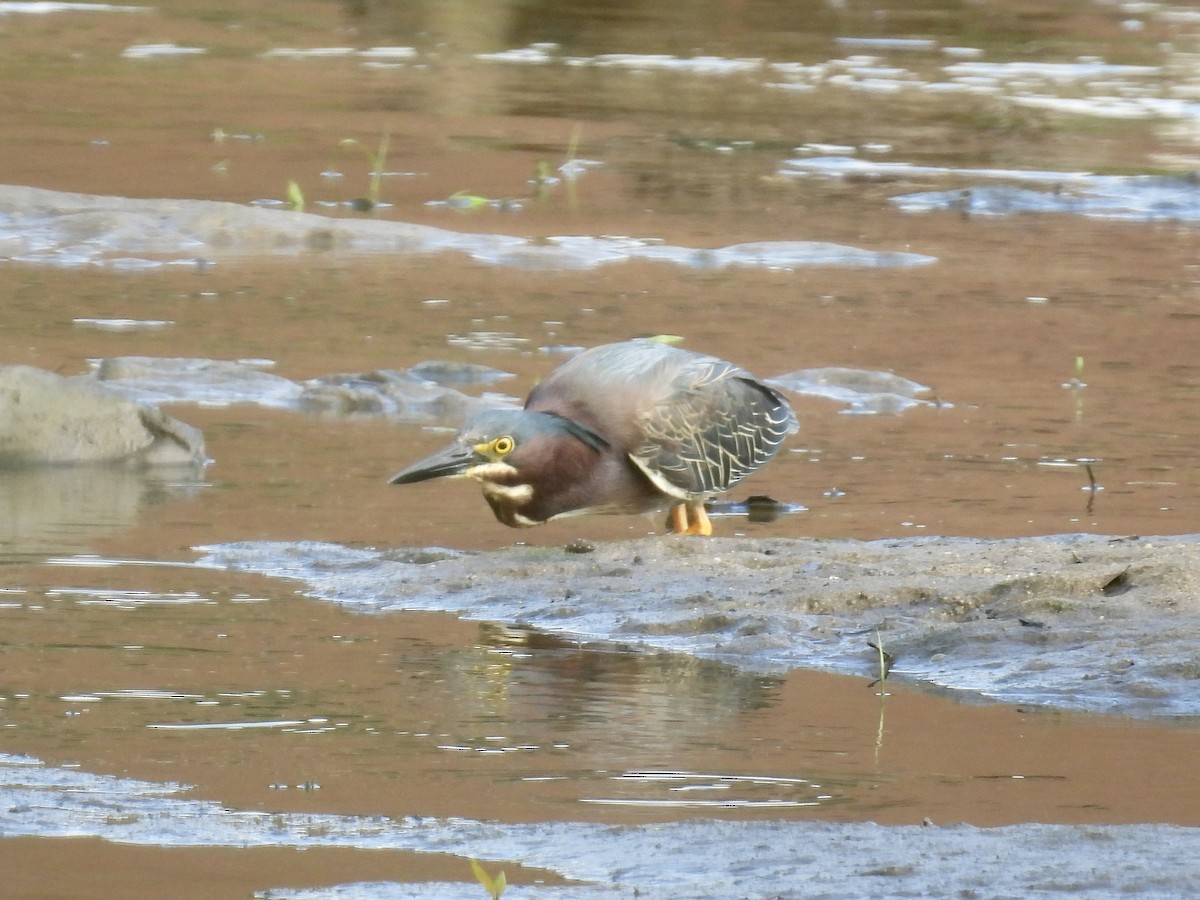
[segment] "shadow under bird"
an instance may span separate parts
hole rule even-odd
[[[677,348],[655,340],[637,339],[583,350],[547,375],[530,393],[523,409],[495,409],[474,414],[461,428],[450,446],[405,468],[389,481],[393,484],[408,484],[440,477],[468,477],[478,482],[498,521],[513,527],[533,526],[563,516],[587,513],[639,513],[670,507],[668,523],[676,533],[710,535],[713,528],[704,507],[705,499],[728,489],[771,459],[787,436],[799,428],[786,397],[742,369],[718,358]]]

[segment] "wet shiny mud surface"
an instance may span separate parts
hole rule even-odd
[[[92,372],[203,430],[212,462],[203,473],[55,468],[0,472],[0,852],[12,896],[482,896],[465,859],[505,869],[515,897],[708,897],[939,892],[1187,895],[1197,885],[1196,572],[1200,572],[1197,386],[1196,18],[1187,8],[1001,4],[982,10],[937,4],[719,6],[701,15],[668,5],[648,19],[567,6],[396,5],[365,18],[339,3],[176,4],[135,12],[0,5],[6,85],[0,197],[0,359],[74,376]],[[517,398],[572,348],[659,332],[741,364],[789,392],[803,425],[784,452],[728,499],[765,494],[796,509],[768,523],[722,507],[712,542],[668,538],[656,517],[585,518],[516,533],[495,523],[475,488],[457,482],[388,488],[390,474],[440,445],[475,397]],[[489,366],[511,377],[435,388],[393,376],[427,359]],[[373,214],[342,202],[373,195],[371,171],[384,134],[389,138]],[[895,659],[882,687],[875,642]],[[59,863],[65,851],[86,862],[87,879]],[[294,180],[305,211],[284,208]]]

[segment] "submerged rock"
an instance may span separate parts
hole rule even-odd
[[[404,421],[432,421],[456,423],[466,418],[477,409],[497,406],[507,399],[492,395],[475,397],[419,376],[408,371],[376,370],[371,372],[336,374],[308,380],[304,384],[299,406],[303,411],[344,414],[381,415]]]
[[[201,358],[128,356],[105,358],[97,364],[95,374],[97,379],[107,383],[115,390],[134,399],[145,402],[194,402],[214,406],[248,403],[273,407],[295,407],[303,391],[298,384],[286,378],[263,371],[260,367],[241,362]]]
[[[834,400],[844,405],[846,413],[896,415],[914,406],[921,405],[932,406],[938,404],[918,396],[931,392],[929,387],[888,372],[840,367],[825,367],[795,371],[769,380],[772,385],[791,392]]]
[[[408,371],[413,375],[443,385],[466,384],[482,384],[515,377],[513,373],[483,365],[451,360],[426,360],[413,365]]]
[[[134,402],[88,379],[67,378],[29,366],[0,366],[0,467],[100,463],[121,463],[138,466],[173,465],[202,465],[206,458],[201,431],[169,416],[156,407]]]
[[[1072,176],[1066,185],[1056,185],[1048,190],[1036,190],[1009,185],[976,185],[962,189],[905,194],[891,199],[897,207],[907,212],[956,211],[965,215],[1001,216],[1028,213],[1076,214],[1088,217],[1146,221],[1169,221],[1194,222],[1200,219],[1200,183],[1192,176],[1091,176]]]
[[[130,271],[177,263],[203,267],[217,259],[326,253],[425,255],[454,251],[486,264],[536,270],[584,270],[632,260],[657,260],[692,268],[744,267],[789,268],[814,265],[877,266],[912,266],[934,262],[934,257],[904,252],[881,252],[820,242],[768,241],[709,250],[661,244],[657,239],[591,235],[566,235],[535,239],[505,234],[467,233],[402,221],[331,218],[310,213],[256,207],[218,201],[153,200],[60,192],[22,186],[0,185],[0,239],[6,259],[57,266],[106,265]]]
[[[357,373],[338,373],[298,382],[262,370],[262,366],[244,362],[200,358],[114,357],[101,360],[94,371],[97,379],[131,400],[149,403],[190,402],[214,406],[248,404],[320,414],[385,416],[401,421],[457,424],[479,408],[513,404],[514,399],[489,392],[478,398],[409,371],[384,369]]]

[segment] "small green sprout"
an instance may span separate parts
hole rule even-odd
[[[575,163],[582,132],[582,125],[577,123],[573,128],[568,144],[564,162],[555,170],[547,160],[541,159],[535,165],[534,177],[529,181],[534,187],[534,198],[540,202],[548,201],[552,189],[562,182],[565,186],[569,204],[572,210],[577,208],[576,182],[581,170]]]
[[[582,135],[582,123],[577,122],[574,126],[572,132],[569,142],[566,162],[570,163],[574,161],[577,155],[578,148]]]
[[[576,173],[575,162],[582,133],[582,123],[576,123],[573,128],[568,147],[567,158],[562,168],[564,172],[569,172],[565,179],[569,209],[574,212],[578,210],[578,196],[576,186]]]
[[[460,209],[473,210],[481,208],[489,205],[493,202],[485,197],[471,194],[466,191],[458,191],[451,195],[447,202],[449,206]]]
[[[301,213],[304,209],[305,203],[303,192],[296,181],[289,179],[286,193],[288,208]]]
[[[489,876],[480,863],[471,858],[470,863],[472,871],[478,881],[489,893],[491,900],[499,900],[507,886],[505,874],[502,870],[494,877]]]
[[[879,677],[870,683],[869,687],[880,686],[880,696],[885,696],[885,689],[884,684],[895,662],[894,655],[885,650],[883,640],[880,632],[877,627],[874,641],[868,641],[868,646],[876,651],[878,656],[878,667]]]
[[[532,182],[535,188],[535,197],[540,202],[544,202],[548,199],[550,188],[557,180],[553,173],[549,162],[543,159],[538,161],[535,168],[535,172]]]
[[[1087,383],[1083,381],[1084,367],[1084,358],[1081,354],[1074,358],[1074,376],[1067,382],[1062,385],[1066,389],[1078,390],[1087,387]]]
[[[367,196],[361,206],[368,210],[377,206],[380,200],[382,178],[390,143],[390,134],[386,131],[382,136],[377,149],[373,152],[355,138],[343,138],[339,143],[339,148],[357,147],[365,154],[371,167],[371,177]]]
[[[889,669],[889,654],[885,651],[882,638],[877,628],[876,635],[876,648],[878,653],[879,681],[881,685],[886,681]]]

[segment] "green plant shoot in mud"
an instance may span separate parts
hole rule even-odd
[[[886,679],[887,674],[883,644],[877,629],[875,644],[878,656],[879,683],[882,684]]]
[[[492,204],[492,202],[489,198],[478,195],[472,194],[464,190],[460,190],[451,195],[448,202],[452,207],[460,209],[471,210],[479,209]]]
[[[380,200],[381,184],[390,144],[390,133],[385,132],[382,136],[376,150],[372,151],[355,138],[344,138],[339,143],[339,149],[357,147],[365,154],[370,166],[370,180],[367,195],[361,205],[365,211],[376,208]]]
[[[1074,359],[1074,363],[1073,367],[1074,373],[1073,377],[1068,381],[1063,383],[1063,387],[1068,389],[1077,390],[1088,387],[1083,380],[1085,361],[1083,355],[1077,355]]]
[[[505,874],[502,870],[494,877],[490,877],[478,861],[471,859],[470,863],[473,873],[478,881],[489,893],[492,900],[499,900],[507,886]]]
[[[573,128],[567,152],[567,156],[563,167],[567,188],[568,206],[573,213],[578,210],[578,196],[576,190],[576,173],[574,164],[577,156],[578,148],[582,133],[582,126],[579,122]]]
[[[288,207],[294,211],[301,212],[304,210],[305,202],[303,191],[295,180],[289,179],[286,191],[286,198]]]
[[[1083,420],[1084,403],[1082,390],[1087,387],[1087,383],[1083,381],[1084,367],[1084,357],[1080,355],[1074,358],[1074,376],[1062,386],[1074,392],[1075,407],[1074,412],[1074,419],[1077,424],[1081,424]]]
[[[577,175],[574,165],[582,132],[582,125],[576,122],[570,137],[564,162],[559,168],[567,193],[568,204],[573,212],[577,207],[577,197],[575,183]],[[557,182],[549,161],[542,159],[536,164],[534,176],[531,181],[535,188],[534,197],[539,202],[544,202],[548,200],[551,186]]]
[[[875,646],[878,654],[879,684],[882,686],[888,676],[890,667],[889,662],[889,654],[885,651],[882,639],[877,629]]]
[[[875,635],[875,640],[867,642],[868,646],[877,652],[879,677],[870,683],[870,687],[880,686],[880,696],[884,696],[884,683],[889,675],[896,658],[885,649],[880,632],[877,628]]]
[[[549,197],[550,188],[554,181],[551,167],[549,162],[543,159],[537,162],[534,176],[532,180],[535,190],[535,198],[540,202],[546,202]]]

